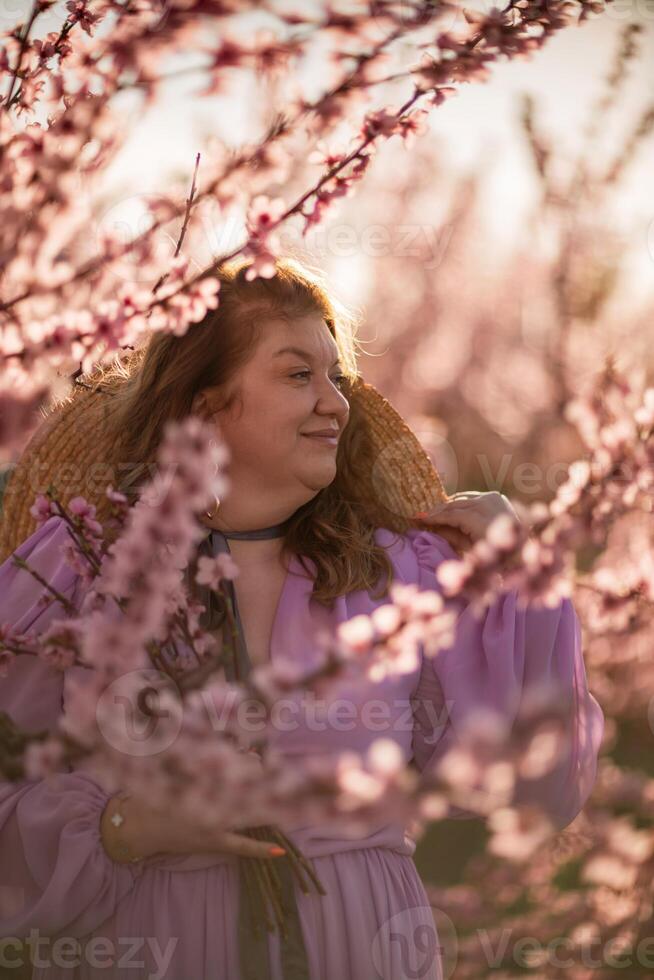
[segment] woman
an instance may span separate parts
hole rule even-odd
[[[194,412],[213,422],[229,450],[229,492],[204,519],[208,550],[230,549],[241,571],[234,584],[246,652],[254,666],[285,657],[309,669],[317,654],[316,633],[386,603],[391,580],[441,591],[435,573],[440,562],[456,557],[450,530],[413,525],[392,503],[387,487],[417,473],[424,461],[411,441],[412,458],[398,469],[372,453],[374,421],[357,400],[353,323],[310,272],[291,261],[279,262],[273,279],[247,281],[241,264],[221,270],[220,306],[181,338],[158,333],[115,374],[102,375],[113,398],[110,426],[120,441],[120,465],[128,464],[122,488],[132,490],[147,477],[166,421]],[[0,909],[1,935],[25,938],[34,930],[47,939],[34,978],[125,976],[235,980],[268,975],[276,980],[440,979],[442,971],[432,913],[412,858],[416,846],[402,825],[386,822],[353,836],[337,825],[283,828],[313,864],[327,894],[294,892],[302,948],[284,948],[275,932],[268,937],[262,968],[239,927],[242,895],[237,856],[251,853],[275,862],[284,859],[234,829],[214,834],[149,809],[145,802],[107,793],[84,772],[62,774],[55,787],[41,781],[0,787],[0,854],[5,900]],[[513,718],[524,694],[523,679],[558,681],[572,697],[568,721],[572,752],[529,792],[562,828],[579,812],[592,788],[603,723],[601,710],[587,689],[576,612],[568,599],[555,609],[518,608],[514,592],[501,595],[479,621],[461,599],[456,641],[434,659],[422,658],[413,672],[386,678],[353,695],[355,725],[332,724],[317,730],[303,723],[278,733],[277,745],[290,759],[354,749],[363,753],[381,735],[396,741],[405,759],[424,771],[438,761],[472,708],[491,704]],[[25,729],[54,725],[65,700],[65,679],[41,662],[21,655],[0,686],[0,707]],[[67,532],[60,518],[52,517],[23,542],[16,552],[79,609],[85,590],[61,553]],[[21,629],[44,629],[62,610],[39,606],[39,584],[7,560],[0,568],[0,620]],[[370,700],[391,706],[385,729],[361,721]],[[64,957],[54,955],[54,937],[79,940],[79,955]],[[410,729],[404,708],[413,703],[430,707]],[[443,701],[453,706],[443,731],[433,738]]]

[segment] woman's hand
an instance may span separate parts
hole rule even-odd
[[[111,858],[119,863],[129,863],[130,855],[141,858],[150,857],[156,854],[192,854],[212,852],[223,852],[250,857],[272,858],[286,853],[272,841],[259,841],[231,830],[214,830],[206,827],[203,822],[188,820],[181,822],[174,812],[165,812],[151,807],[144,802],[132,797],[124,799],[114,796],[109,801],[102,814],[100,826],[101,837],[106,851]],[[111,819],[117,812],[123,816],[123,821],[117,828]]]
[[[119,863],[129,863],[130,855],[144,858],[159,854],[187,854],[213,852],[224,852],[249,857],[272,858],[281,856],[286,852],[273,841],[259,841],[233,830],[222,830],[207,828],[204,822],[186,819],[183,823],[173,811],[164,811],[152,807],[142,800],[134,797],[125,798],[118,794],[109,800],[101,817],[100,826],[101,838],[106,851],[111,858]],[[118,825],[111,820],[116,813],[123,817]]]
[[[432,526],[456,548],[460,547],[464,550],[477,540],[484,537],[489,526],[500,515],[507,514],[520,523],[520,519],[515,509],[506,496],[496,491],[484,492],[464,491],[453,495],[451,499],[439,505],[428,513],[420,515],[421,521]],[[446,525],[441,533],[439,525]]]

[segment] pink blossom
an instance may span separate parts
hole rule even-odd
[[[33,653],[56,670],[63,671],[80,661],[78,656],[80,632],[74,620],[64,619],[56,619],[39,635],[38,639],[27,634],[23,637],[18,636],[12,637],[12,646],[23,646],[26,652]]]
[[[65,762],[63,748],[60,742],[53,739],[43,742],[30,744],[26,749],[24,759],[25,776],[32,780],[41,779],[60,771]]]
[[[405,766],[403,755],[396,741],[386,738],[378,738],[372,744],[368,750],[366,757],[366,762],[377,776],[394,776]]]
[[[102,19],[101,14],[92,13],[89,9],[89,0],[70,0],[66,4],[66,8],[69,12],[67,16],[68,21],[74,23],[78,22],[84,31],[90,36],[92,36],[94,25]]]
[[[469,570],[468,563],[463,560],[448,560],[443,562],[438,566],[437,573],[438,580],[442,585],[446,595],[450,595],[458,593],[465,584],[469,575]]]
[[[276,267],[276,255],[267,246],[260,243],[256,238],[251,238],[243,251],[244,257],[252,259],[245,273],[245,278],[250,281],[258,277],[265,278],[270,278],[275,275]],[[270,236],[267,241],[270,242]]]
[[[352,618],[338,627],[338,634],[340,639],[353,649],[359,651],[368,650],[374,637],[375,633],[374,627],[369,617],[364,615],[360,615]]]
[[[341,163],[346,158],[346,151],[340,146],[336,144],[331,144],[324,140],[318,140],[315,150],[310,153],[308,157],[308,162],[318,164],[327,170],[331,170],[335,166]]]
[[[200,584],[205,584],[216,591],[220,588],[220,582],[224,579],[234,580],[238,575],[239,571],[238,567],[231,555],[225,554],[220,554],[215,557],[201,556],[198,560],[198,571],[196,575],[196,581]]]
[[[364,139],[374,139],[381,135],[388,137],[401,130],[401,126],[397,115],[385,109],[381,109],[367,114],[362,127],[361,134]]]
[[[96,509],[95,505],[91,504],[83,497],[78,496],[71,499],[68,504],[68,509],[71,514],[82,519],[82,523],[88,528],[92,528],[94,532],[100,534],[102,530],[101,526],[95,519]]]
[[[490,546],[499,549],[509,549],[517,543],[518,539],[518,525],[513,517],[507,513],[496,517],[491,523],[487,529],[486,534],[486,540]]]
[[[50,499],[46,496],[42,494],[38,494],[33,505],[30,509],[30,514],[36,521],[38,526],[42,525],[46,521],[55,514],[55,510]]]
[[[242,45],[236,37],[225,35],[221,37],[219,47],[212,53],[212,60],[214,68],[237,67],[242,65],[248,55],[248,51],[246,47]]]
[[[286,209],[286,205],[282,198],[269,199],[266,195],[259,195],[252,200],[247,216],[247,225],[251,236],[266,237],[278,222]]]
[[[418,110],[400,118],[398,131],[402,137],[406,147],[410,148],[417,136],[424,134],[427,130],[427,125],[428,114],[427,110]]]
[[[390,635],[398,629],[401,622],[401,612],[394,604],[388,604],[379,607],[374,610],[370,617],[376,633],[380,636],[384,637]]]
[[[106,497],[114,503],[121,505],[128,503],[127,497],[122,493],[116,490],[109,484],[106,489]]]

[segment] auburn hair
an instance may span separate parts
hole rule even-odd
[[[258,342],[261,321],[268,317],[296,318],[316,312],[322,316],[338,348],[345,380],[342,391],[347,398],[349,385],[357,376],[357,318],[329,292],[320,273],[292,258],[278,258],[273,277],[246,279],[248,264],[244,259],[224,263],[210,271],[220,281],[219,304],[180,336],[165,331],[149,334],[141,345],[93,373],[93,382],[121,382],[113,387],[111,426],[115,428],[124,476],[116,487],[133,502],[152,472],[166,422],[179,421],[190,414],[194,396],[205,388],[222,389],[249,359]],[[373,599],[386,597],[394,571],[385,549],[374,541],[375,526],[355,492],[357,462],[368,443],[365,416],[357,414],[355,401],[350,401],[350,414],[338,444],[336,478],[296,511],[284,536],[282,555],[286,559],[295,554],[314,581],[312,597],[329,607],[335,598],[355,590],[376,590]],[[228,408],[238,394],[234,391],[220,406]],[[315,569],[308,568],[305,559],[313,561]]]

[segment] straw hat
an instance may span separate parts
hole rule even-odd
[[[36,521],[30,513],[36,494],[54,485],[57,497],[65,507],[74,496],[82,496],[95,505],[97,518],[101,523],[108,517],[109,505],[105,492],[108,484],[118,488],[122,476],[117,436],[112,434],[109,424],[113,387],[124,382],[115,380],[102,384],[74,383],[70,393],[51,408],[44,421],[32,437],[10,476],[5,487],[0,525],[0,561],[4,561],[36,528]],[[349,386],[350,414],[348,428],[363,419],[368,424],[357,427],[355,461],[356,471],[344,474],[349,494],[364,503],[374,525],[401,533],[419,524],[414,515],[432,510],[438,503],[448,499],[438,473],[410,427],[376,388],[358,376]]]

